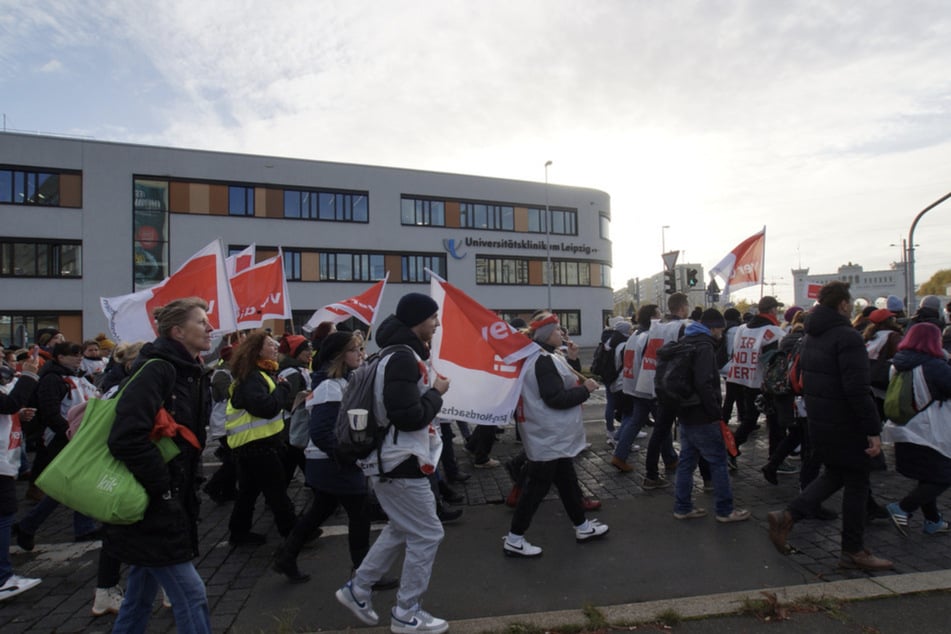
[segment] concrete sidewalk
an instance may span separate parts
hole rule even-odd
[[[643,453],[631,455],[637,471],[622,475],[612,467],[597,399],[585,407],[590,447],[576,462],[584,491],[602,500],[603,509],[592,514],[612,527],[603,541],[576,545],[570,524],[553,492],[542,505],[526,537],[546,550],[539,560],[520,560],[503,557],[500,543],[509,526],[512,511],[501,503],[510,485],[505,469],[475,470],[460,445],[455,445],[461,465],[474,476],[464,485],[453,485],[467,496],[462,520],[447,526],[424,607],[451,622],[452,632],[498,630],[515,621],[551,628],[560,624],[583,625],[585,606],[595,606],[612,624],[651,620],[669,608],[682,616],[729,613],[764,589],[791,600],[801,596],[875,597],[951,588],[951,535],[924,536],[914,520],[909,537],[900,536],[889,522],[874,522],[865,535],[870,551],[896,561],[897,571],[872,575],[838,570],[839,522],[803,521],[795,527],[790,540],[801,552],[788,558],[777,554],[766,537],[766,512],[783,506],[798,490],[797,476],[781,476],[780,486],[768,485],[757,470],[765,460],[765,429],[748,441],[733,480],[737,505],[753,511],[750,522],[721,525],[710,517],[682,522],[672,518],[672,490],[644,491],[640,485],[643,472]],[[333,591],[347,579],[349,571],[343,515],[332,518],[316,546],[303,552],[299,566],[314,576],[308,584],[292,585],[268,567],[279,538],[269,515],[259,508],[254,529],[268,534],[268,545],[233,549],[226,542],[230,505],[218,506],[207,500],[201,524],[202,555],[196,564],[207,584],[215,631],[252,632],[340,630],[361,625],[333,599]],[[70,514],[59,510],[40,531],[34,552],[11,551],[16,573],[44,578],[39,587],[0,604],[0,628],[4,632],[103,632],[111,630],[113,616],[90,617],[99,544],[72,544]],[[899,498],[911,483],[892,471],[873,473],[873,493],[883,503]],[[170,612],[157,607],[149,631],[175,631]],[[502,460],[521,449],[507,430],[492,455]],[[384,623],[396,592],[376,594],[373,601]],[[696,504],[712,511],[712,496],[696,489]],[[297,481],[292,489],[300,507],[306,501],[306,492]]]

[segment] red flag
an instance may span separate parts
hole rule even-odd
[[[232,276],[229,280],[235,301],[238,329],[247,329],[260,328],[266,319],[291,319],[292,315],[284,270],[283,257],[280,253],[275,256],[243,270]]]
[[[431,295],[438,305],[441,327],[437,330],[432,342],[432,359],[434,369],[452,379],[452,388],[443,397],[442,417],[479,424],[503,425],[509,422],[519,397],[521,385],[521,368],[525,358],[541,350],[536,344],[460,290],[432,274],[431,281]]]
[[[744,240],[711,269],[711,275],[717,275],[725,281],[723,294],[727,295],[733,291],[761,283],[763,279],[764,253],[765,247],[765,226],[763,230]]]
[[[388,276],[388,272],[384,279],[375,284],[362,294],[322,307],[315,312],[303,327],[305,331],[313,331],[321,322],[339,323],[348,319],[354,317],[371,327],[375,321]]]
[[[256,245],[253,243],[243,250],[236,254],[226,258],[226,267],[229,278],[254,265],[256,254]]]
[[[153,309],[165,305],[175,299],[196,296],[208,302],[208,319],[217,334],[222,334],[236,330],[234,304],[227,278],[220,243],[216,240],[191,257],[172,275],[155,286],[132,294],[100,299],[103,310],[108,320],[111,332],[119,341],[149,341],[156,337],[152,315]]]

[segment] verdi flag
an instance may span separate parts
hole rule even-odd
[[[763,275],[765,244],[765,226],[761,231],[744,240],[711,269],[710,274],[719,276],[724,282],[723,294],[728,296],[730,292],[758,284],[763,281]]]
[[[256,245],[253,243],[236,254],[227,257],[225,261],[227,273],[230,279],[238,273],[254,265],[256,256]]]
[[[431,296],[438,304],[441,327],[437,329],[431,344],[433,369],[451,379],[451,387],[443,397],[443,407],[438,417],[478,424],[503,425],[509,422],[517,404],[521,388],[521,369],[525,359],[541,350],[539,346],[460,290],[431,273]]]
[[[236,307],[237,329],[248,329],[261,328],[265,319],[292,319],[292,313],[287,288],[282,254],[279,250],[278,255],[244,269],[229,278]]]
[[[141,341],[150,341],[157,336],[152,315],[154,309],[165,305],[176,299],[195,296],[204,299],[208,304],[207,315],[216,335],[222,335],[236,330],[235,309],[230,287],[226,273],[220,242],[216,240],[192,256],[172,275],[153,287],[127,295],[106,298],[100,297],[101,306],[107,318],[110,331],[117,340],[126,342]]]
[[[376,318],[385,286],[388,276],[388,271],[386,277],[361,294],[323,307],[317,310],[303,326],[304,332],[311,332],[322,322],[340,323],[352,317],[356,318],[371,328]]]

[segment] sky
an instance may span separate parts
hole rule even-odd
[[[767,226],[765,283],[782,300],[792,301],[792,267],[830,274],[849,261],[877,271],[901,259],[901,242],[918,212],[951,190],[951,7],[946,1],[505,0],[183,1],[0,1],[0,110],[8,130],[85,136],[102,140],[400,167],[543,182],[547,160],[550,183],[606,190],[611,195],[614,288],[662,270],[661,249],[681,250],[679,260],[712,268],[734,245]],[[950,265],[946,246],[951,238],[951,200],[926,215],[915,230],[917,282]],[[735,293],[732,299],[759,298],[759,287]]]

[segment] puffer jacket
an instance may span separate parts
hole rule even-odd
[[[820,305],[814,308],[805,323],[806,338],[802,346],[800,361],[803,373],[803,388],[811,440],[817,456],[826,464],[856,468],[869,468],[870,462],[864,451],[868,446],[868,437],[880,435],[881,422],[870,392],[870,369],[868,355],[861,336],[852,326],[848,319],[831,308]]]
[[[708,327],[694,321],[687,328],[681,342],[692,345],[694,349],[693,366],[693,385],[701,400],[698,404],[679,408],[679,421],[686,425],[701,425],[713,423],[722,419],[722,400],[719,369],[717,358],[717,343]]]
[[[196,477],[200,464],[201,449],[196,449],[178,435],[174,439],[181,453],[166,464],[149,436],[157,412],[163,405],[176,421],[194,432],[203,449],[210,410],[209,371],[195,358],[190,357],[184,347],[176,341],[160,337],[143,347],[133,369],[134,378],[128,382],[116,406],[116,419],[107,442],[111,453],[126,465],[148,493],[150,501],[143,520],[131,525],[107,525],[103,550],[126,563],[147,566],[163,566],[187,562],[198,555],[197,525],[199,514]],[[163,499],[167,492],[171,492],[171,499]],[[143,365],[141,372],[135,377],[135,372]]]

